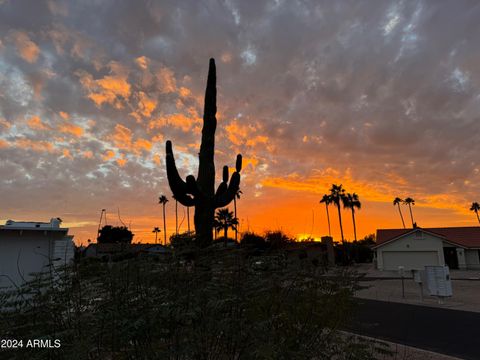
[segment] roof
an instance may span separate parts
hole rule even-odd
[[[376,247],[395,240],[404,235],[420,230],[442,237],[445,241],[467,248],[480,248],[480,226],[474,226],[470,227],[448,227],[426,228],[404,229],[378,229],[376,240],[377,244]]]
[[[18,230],[37,231],[41,230],[46,231],[68,231],[68,228],[60,228],[61,220],[58,218],[53,218],[48,222],[24,221],[7,220],[4,225],[0,225],[0,230]]]

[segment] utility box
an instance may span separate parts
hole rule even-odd
[[[425,277],[427,288],[431,296],[446,297],[452,296],[452,288],[449,270],[448,266],[425,266]]]

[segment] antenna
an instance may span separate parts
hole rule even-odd
[[[125,228],[126,226],[126,225],[122,220],[120,216],[120,212],[119,208],[117,208],[118,214],[118,218],[121,223]]]
[[[105,214],[105,224],[106,222],[106,209],[102,209],[101,212],[99,222],[97,233],[97,240],[100,235],[101,227],[101,225],[104,212]]]

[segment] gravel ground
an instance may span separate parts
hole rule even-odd
[[[355,266],[357,271],[365,274],[365,281],[361,281],[361,285],[367,287],[355,293],[357,297],[376,300],[405,303],[459,310],[480,312],[480,271],[451,271],[453,296],[440,301],[440,299],[430,296],[424,288],[422,299],[419,285],[410,278],[404,279],[405,292],[405,296],[402,298],[402,283],[401,278],[391,279],[399,275],[391,272],[383,272],[373,269],[372,264],[363,264]]]
[[[462,360],[462,359],[429,351],[407,346],[386,341],[380,340],[381,343],[388,345],[388,349],[394,354],[390,355],[377,355],[376,360]],[[380,341],[378,339],[362,336],[354,335],[360,338],[376,341]]]

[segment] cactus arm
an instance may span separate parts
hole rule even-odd
[[[181,179],[176,166],[171,141],[167,141],[166,146],[166,158],[167,176],[169,185],[173,193],[174,198],[178,201],[185,206],[193,206],[194,202],[193,198],[186,194],[188,193],[187,183]]]
[[[240,184],[240,173],[242,166],[242,155],[238,153],[236,160],[236,171],[232,175],[228,186],[227,188],[228,171],[228,167],[225,166],[223,170],[223,181],[220,185],[215,196],[215,208],[223,207],[229,204],[235,197],[238,192]]]
[[[178,193],[173,195],[173,198],[183,205],[183,206],[190,207],[195,205],[195,200],[190,195],[183,193]]]
[[[222,193],[215,196],[215,208],[219,208],[227,206],[234,198],[239,189],[240,181],[240,173],[236,171],[232,174],[227,190],[223,192]]]
[[[223,168],[222,177],[223,180],[218,187],[216,192],[215,195],[215,199],[216,199],[221,196],[226,192],[228,188],[228,184],[229,170],[228,166],[224,166]]]

